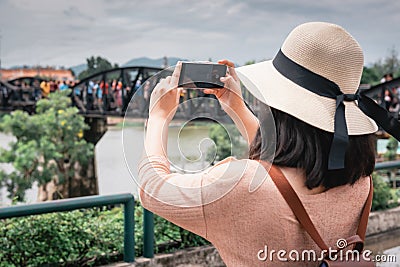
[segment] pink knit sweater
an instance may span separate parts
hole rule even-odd
[[[140,199],[145,208],[188,230],[193,232],[207,239],[216,247],[227,266],[241,267],[248,266],[317,266],[316,262],[307,260],[309,254],[303,250],[315,250],[317,259],[320,255],[320,250],[300,225],[266,171],[256,160],[237,160],[229,158],[210,168],[200,173],[192,174],[171,174],[169,170],[169,163],[165,158],[152,156],[143,159],[139,166]],[[356,233],[361,211],[369,192],[369,179],[361,178],[354,186],[347,185],[334,188],[319,194],[310,195],[298,194],[317,229],[329,247],[334,248],[337,240],[341,238],[346,238]],[[306,262],[294,262],[293,259],[300,258],[303,252]],[[278,255],[278,250],[286,250]]]

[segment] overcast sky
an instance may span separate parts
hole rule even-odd
[[[162,1],[140,0],[0,0],[0,18],[1,52],[2,67],[10,67],[16,65],[63,65],[68,67],[84,63],[86,58],[92,55],[100,55],[116,63],[122,64],[133,58],[144,56],[154,58],[173,56],[194,60],[202,60],[228,58],[240,65],[249,60],[259,60],[272,58],[279,49],[287,34],[297,25],[309,21],[326,21],[336,23],[347,29],[359,42],[364,50],[366,65],[388,55],[390,49],[394,47],[399,51],[400,33],[400,1],[392,0],[336,0],[288,0],[272,1],[252,0],[248,1],[226,0],[168,0]]]

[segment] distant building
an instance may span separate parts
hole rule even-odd
[[[7,69],[2,69],[0,70],[2,79],[7,80],[13,79],[21,77],[37,77],[37,76],[54,80],[66,80],[71,81],[75,80],[75,78],[71,70],[64,69],[44,68],[38,67],[40,68],[29,68]]]

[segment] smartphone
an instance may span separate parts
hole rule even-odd
[[[199,89],[210,88],[224,88],[224,83],[220,81],[220,78],[226,76],[227,71],[227,67],[226,65],[211,63],[210,64],[204,63],[196,63],[182,62],[182,66],[179,80],[178,87],[190,88],[194,89],[199,88]]]

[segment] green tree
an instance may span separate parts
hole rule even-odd
[[[78,109],[71,106],[71,101],[68,96],[70,90],[56,92],[50,95],[48,99],[42,99],[37,102],[36,114],[32,115],[19,110],[5,116],[0,123],[0,130],[13,135],[17,140],[10,143],[8,149],[0,149],[0,162],[12,164],[14,169],[11,173],[7,173],[3,170],[0,171],[0,186],[5,186],[9,193],[8,197],[20,201],[24,200],[26,190],[30,188],[36,182],[43,194],[41,200],[72,197],[72,191],[80,170],[86,169],[93,156],[93,145],[83,140],[83,131],[88,128],[82,116],[78,115]]]
[[[399,74],[400,62],[399,58],[398,57],[398,52],[395,47],[391,47],[393,48],[389,49],[388,54],[384,59],[383,62],[382,67],[384,74],[387,73],[391,73],[396,76]]]
[[[240,158],[245,156],[247,149],[245,142],[240,133],[237,129],[235,125],[227,125],[213,124],[210,128],[209,133],[209,137],[214,141],[215,147],[210,148],[207,154],[207,159],[211,161],[211,162],[218,161],[230,156],[234,156]]]
[[[399,143],[398,142],[394,137],[390,137],[387,144],[386,149],[387,149],[385,153],[384,154],[384,158],[389,161],[392,161],[397,159],[397,152]],[[391,169],[388,173],[393,185],[393,188],[396,188],[396,173],[397,169]]]
[[[374,85],[380,82],[380,78],[381,79],[383,75],[379,69],[372,67],[366,67],[364,66],[360,84],[369,84]]]
[[[387,149],[384,155],[385,159],[391,161],[396,160],[397,156],[397,152],[399,143],[398,142],[395,138],[391,136],[388,141],[386,148]]]
[[[379,83],[381,79],[385,74],[392,73],[395,79],[400,76],[400,60],[398,57],[398,52],[395,47],[388,50],[388,53],[386,57],[377,61],[369,67],[364,67],[362,76],[361,83],[375,85]]]
[[[245,65],[251,65],[256,63],[256,61],[254,60],[250,60],[246,62],[245,61]]]
[[[106,59],[99,56],[96,57],[92,56],[91,57],[86,59],[87,61],[87,69],[81,72],[78,77],[81,80],[87,77],[96,73],[118,67],[118,64],[115,63],[114,66]]]

